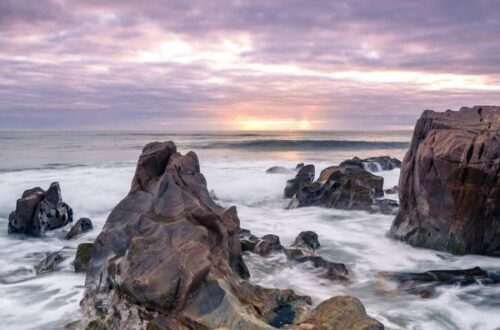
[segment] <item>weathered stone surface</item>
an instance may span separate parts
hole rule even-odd
[[[75,223],[65,237],[67,239],[71,239],[77,236],[89,231],[93,229],[93,225],[91,220],[88,218],[80,218],[79,220],[75,222]]]
[[[289,208],[312,206],[318,206],[350,210],[361,210],[372,211],[374,205],[377,205],[376,198],[383,196],[383,178],[372,174],[365,170],[357,168],[335,166],[324,169],[318,180],[314,183],[304,184],[299,188],[289,206]]]
[[[398,285],[397,291],[407,293],[418,295],[423,298],[427,298],[433,296],[437,287],[443,285],[465,286],[480,283],[484,285],[500,284],[500,273],[488,272],[479,267],[475,267],[470,269],[442,270],[433,270],[420,273],[383,272],[379,274],[384,278],[396,282]]]
[[[374,172],[377,172],[386,170],[390,170],[401,167],[401,161],[395,158],[387,156],[380,156],[376,157],[373,157],[362,159],[355,157],[349,160],[344,161],[338,166],[347,167],[351,167],[363,169]]]
[[[442,113],[426,110],[416,124],[410,148],[405,157],[402,165],[399,186],[400,210],[389,231],[392,237],[405,241],[415,246],[437,249],[459,254],[500,254],[500,107],[485,107],[477,106],[472,108],[463,108],[458,111],[447,111]]]
[[[73,263],[75,270],[75,272],[86,272],[89,266],[91,258],[93,246],[93,243],[83,243],[78,245],[76,254],[75,259]]]
[[[190,152],[183,156],[175,152],[175,144],[169,143],[150,143],[143,150],[129,194],[113,209],[92,248],[92,256],[87,271],[86,288],[82,305],[84,312],[83,324],[111,328],[131,328],[144,329],[148,327],[183,329],[273,329],[269,324],[271,316],[285,306],[293,306],[294,314],[306,306],[308,300],[296,295],[290,290],[278,290],[260,289],[243,280],[249,276],[241,255],[239,218],[234,207],[225,209],[214,203],[208,192],[205,179],[201,173],[196,153]]]
[[[305,185],[313,182],[315,175],[315,170],[314,165],[311,164],[300,167],[300,168],[295,178],[288,180],[284,191],[284,195],[286,198],[290,198],[294,196],[298,192],[301,187]]]
[[[306,320],[298,324],[295,329],[300,330],[381,330],[385,328],[380,322],[368,316],[364,307],[360,301],[354,297],[342,296],[338,296],[329,299],[323,302],[315,308],[310,317]]]
[[[52,230],[63,226],[73,221],[73,211],[67,204],[63,202],[60,188],[58,183],[54,181],[46,192],[39,187],[36,187],[25,191],[20,199],[17,200],[16,206],[16,210],[10,214],[9,219],[8,230],[9,234],[24,234],[34,236],[43,236],[47,230]]]
[[[63,262],[66,258],[63,254],[62,252],[54,252],[52,253],[51,253],[44,259],[35,267],[36,273],[38,275],[51,272],[56,271],[59,264]]]

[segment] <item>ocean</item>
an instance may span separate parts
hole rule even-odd
[[[283,255],[277,254],[268,258],[247,254],[243,256],[251,273],[250,281],[268,287],[291,288],[300,294],[312,296],[314,305],[334,295],[352,295],[361,299],[369,314],[383,323],[387,329],[500,329],[500,314],[498,310],[499,286],[488,287],[477,284],[465,287],[445,286],[438,288],[436,297],[424,299],[414,295],[398,294],[383,288],[377,275],[381,271],[423,272],[429,270],[481,267],[487,270],[500,269],[499,259],[476,255],[458,256],[432,250],[415,248],[386,237],[394,216],[312,207],[286,210],[287,200],[283,199],[283,189],[290,174],[265,174],[266,169],[277,165],[293,168],[300,162],[315,164],[317,176],[322,169],[355,156],[364,157],[387,155],[402,159],[409,145],[412,131],[358,132],[339,131],[233,132],[195,132],[177,133],[149,132],[43,131],[0,131],[0,327],[6,329],[57,329],[81,317],[79,303],[83,295],[85,275],[75,273],[71,263],[78,244],[92,241],[100,231],[111,209],[127,194],[141,149],[147,142],[173,140],[182,154],[192,149],[199,155],[202,172],[222,206],[236,205],[242,228],[250,229],[257,236],[271,233],[279,235],[283,245],[290,245],[299,232],[307,230],[317,231],[321,245],[319,252],[326,260],[346,263],[352,278],[348,283],[333,282],[321,277],[316,270],[306,264],[289,263]],[[73,208],[75,218],[90,217],[95,229],[73,240],[63,239],[70,226],[49,232],[42,239],[7,234],[8,216],[24,190],[37,186],[46,189],[54,180],[60,183],[64,201]],[[60,270],[37,277],[34,268],[48,253],[63,250],[72,256],[64,261]],[[386,189],[397,184],[399,173],[399,169],[375,173],[384,177]],[[397,194],[386,196],[397,200]]]

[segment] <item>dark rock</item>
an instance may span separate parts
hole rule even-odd
[[[458,111],[447,111],[442,113],[426,110],[416,124],[411,144],[402,164],[399,186],[400,208],[390,230],[390,236],[415,246],[424,247],[460,254],[500,254],[500,107],[485,107],[477,106],[473,108],[463,108]]]
[[[384,326],[375,319],[368,316],[364,307],[360,301],[354,297],[344,296],[337,296],[324,301],[313,310],[312,315],[305,320],[300,322],[295,329],[300,330],[383,330]]]
[[[381,276],[387,279],[398,283],[398,291],[405,292],[421,296],[423,298],[427,298],[433,296],[437,287],[443,285],[466,286],[479,283],[483,285],[490,285],[500,283],[500,273],[490,273],[478,267],[469,269],[447,270],[433,270],[421,273],[386,272],[379,273]]]
[[[260,240],[257,236],[253,235],[250,231],[245,229],[241,229],[239,234],[240,240],[241,250],[242,252],[249,251],[254,252],[255,247],[259,241]]]
[[[253,250],[253,252],[263,256],[267,256],[268,255],[272,252],[281,250],[283,248],[280,242],[280,240],[278,236],[270,234],[263,236],[256,245]]]
[[[315,175],[315,170],[314,165],[312,164],[301,167],[295,178],[288,180],[285,188],[284,193],[285,198],[291,198],[305,185],[313,182]]]
[[[360,210],[373,211],[373,206],[377,204],[376,198],[383,196],[383,178],[372,174],[368,171],[357,168],[345,167],[329,167],[323,171],[319,178],[316,182],[308,184],[303,184],[296,193],[294,198],[290,203],[289,208],[312,206],[319,206],[333,208],[352,210]],[[324,180],[327,174],[329,179]]]
[[[295,174],[296,172],[296,171],[291,169],[280,166],[273,166],[266,170],[266,173],[269,174]]]
[[[396,215],[399,209],[399,205],[396,201],[389,199],[379,199],[375,200],[375,205],[373,205],[372,210],[374,212],[379,212],[383,214],[390,215]]]
[[[86,272],[90,264],[92,251],[94,243],[83,243],[78,245],[76,254],[75,259],[73,263],[75,270],[75,272]]]
[[[87,218],[80,218],[72,227],[68,233],[65,237],[67,239],[71,239],[77,236],[89,231],[93,229],[93,225],[91,220]]]
[[[387,194],[397,194],[398,192],[398,186],[396,185],[391,188],[385,190],[384,192]]]
[[[37,276],[42,274],[56,271],[59,264],[63,262],[66,258],[61,252],[55,252],[50,254],[44,259],[35,267]]]
[[[395,158],[387,156],[380,156],[378,157],[373,157],[362,159],[355,157],[349,160],[343,162],[338,166],[345,167],[350,167],[362,169],[367,170],[373,172],[377,172],[385,170],[390,170],[401,167],[401,161]]]
[[[20,199],[17,200],[16,209],[9,216],[8,232],[11,234],[24,234],[34,236],[43,236],[47,230],[59,228],[73,221],[73,212],[71,208],[62,201],[61,191],[58,183],[54,181],[46,192],[38,187],[30,189],[25,191]]]
[[[295,168],[296,173],[297,172],[301,170],[305,165],[304,163],[298,163]]]
[[[304,231],[300,233],[299,234],[292,245],[293,247],[302,248],[308,248],[314,251],[320,247],[320,242],[319,244],[318,236],[315,232],[311,231]]]

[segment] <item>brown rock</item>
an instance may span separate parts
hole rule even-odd
[[[410,148],[405,157],[402,165],[399,185],[400,209],[390,231],[391,236],[417,246],[447,251],[453,253],[496,254],[500,253],[500,107],[478,106],[471,108],[463,108],[458,111],[447,111],[442,113],[426,110],[416,124]]]

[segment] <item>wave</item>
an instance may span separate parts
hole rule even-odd
[[[294,150],[334,149],[405,149],[409,147],[410,143],[408,142],[386,141],[368,141],[346,140],[291,140],[265,139],[257,140],[230,142],[216,142],[200,147],[204,149],[224,148],[237,149],[245,149],[271,151]]]

